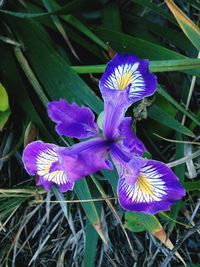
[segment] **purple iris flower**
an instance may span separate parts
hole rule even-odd
[[[23,161],[27,172],[31,175],[38,174],[39,178],[36,185],[42,185],[47,191],[53,184],[57,184],[61,192],[65,192],[73,189],[74,182],[88,175],[104,169],[112,170],[113,166],[112,161],[116,167],[119,175],[118,190],[118,197],[120,205],[126,210],[131,211],[135,211],[153,214],[164,210],[168,210],[173,203],[185,195],[185,191],[172,171],[162,162],[146,159],[141,156],[146,150],[145,146],[136,136],[131,128],[131,117],[125,117],[125,113],[129,106],[138,101],[153,94],[156,90],[157,82],[156,78],[148,69],[149,62],[146,60],[142,60],[133,55],[118,54],[109,62],[105,71],[100,81],[100,89],[104,102],[104,107],[102,127],[102,133],[95,122],[95,116],[90,109],[86,107],[80,107],[75,104],[69,104],[65,99],[48,103],[48,115],[56,124],[56,130],[58,134],[85,140],[70,147],[62,147],[52,144],[46,144],[41,141],[36,141],[28,145],[25,149],[23,155]],[[107,158],[110,155],[112,162]]]

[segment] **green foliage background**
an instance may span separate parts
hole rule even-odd
[[[177,1],[180,11],[171,0],[166,1],[170,9],[162,1],[111,1],[107,0],[91,1],[22,0],[5,2],[0,9],[0,80],[9,95],[10,108],[4,93],[0,87],[0,107],[7,103],[6,110],[0,110],[0,136],[2,140],[0,147],[0,176],[1,180],[0,199],[0,217],[1,237],[0,266],[75,266],[132,266],[134,262],[141,266],[166,266],[165,251],[160,253],[153,259],[148,257],[160,245],[153,237],[156,237],[164,244],[163,237],[170,237],[173,243],[192,227],[192,223],[187,218],[186,214],[194,214],[197,221],[200,215],[192,213],[198,204],[200,184],[197,179],[189,180],[187,174],[184,142],[191,142],[192,151],[190,157],[196,161],[200,154],[198,139],[200,120],[200,96],[198,92],[200,71],[200,60],[198,55],[200,40],[200,32],[198,27],[200,5],[198,1],[189,0]],[[148,156],[166,163],[170,163],[188,193],[185,199],[176,203],[170,212],[164,212],[156,216],[126,213],[122,210],[116,201],[117,173],[106,171],[94,175],[76,183],[74,192],[69,192],[63,195],[55,188],[47,193],[41,188],[36,188],[34,178],[27,175],[23,169],[21,155],[24,145],[37,138],[60,145],[67,146],[77,141],[69,138],[62,138],[56,134],[53,123],[47,118],[46,107],[48,101],[65,98],[69,101],[90,107],[98,117],[104,107],[98,88],[98,80],[103,72],[106,64],[114,53],[131,53],[150,60],[150,70],[156,73],[159,83],[156,95],[145,104],[138,103],[128,111],[134,122],[133,126],[138,136],[145,144],[149,152]],[[196,264],[200,258],[188,251],[191,257],[176,255],[180,260]],[[145,246],[155,246],[152,252],[146,250]],[[168,242],[167,247],[173,249]],[[20,261],[23,254],[24,262]],[[159,232],[163,231],[160,239]],[[149,241],[144,240],[146,235]]]

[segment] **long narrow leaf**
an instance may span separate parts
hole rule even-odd
[[[72,12],[76,10],[78,5],[80,9],[81,8],[86,7],[84,6],[89,4],[88,3],[90,0],[86,2],[87,1],[81,0],[74,0],[76,1],[71,1],[71,2],[55,10],[50,12],[34,13],[29,13],[17,12],[6,10],[0,9],[0,12],[5,14],[11,16],[23,19],[36,18],[48,16],[55,15],[67,14]]]
[[[197,69],[197,71],[200,67],[200,59],[180,59],[178,60],[162,60],[150,61],[150,65],[149,67],[152,72],[161,72],[184,71],[193,69]],[[91,73],[103,73],[105,69],[106,65],[91,65],[89,66],[73,66],[71,67],[75,72],[80,74]]]
[[[75,183],[75,191],[79,199],[91,199],[91,202],[81,202],[81,204],[86,214],[93,226],[96,230],[103,241],[106,243],[106,240],[103,234],[103,231],[102,231],[100,219],[96,208],[93,202],[92,201],[92,197],[86,181],[87,180],[81,180]]]
[[[98,235],[96,231],[94,229],[89,220],[86,221],[85,238],[84,255],[83,265],[81,266],[86,267],[93,267],[95,263],[95,259],[97,252],[97,247]]]
[[[154,104],[148,109],[148,116],[153,119],[162,124],[176,131],[188,136],[194,137],[194,135],[192,131],[191,131],[180,123],[180,122],[175,119],[166,112],[163,110],[158,106]]]
[[[185,34],[197,49],[200,51],[200,31],[199,27],[192,22],[181,10],[172,0],[165,0],[165,2],[173,14],[179,24],[181,28]]]

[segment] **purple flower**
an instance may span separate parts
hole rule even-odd
[[[26,147],[23,154],[23,161],[27,172],[31,175],[39,174],[37,185],[43,185],[47,191],[53,184],[57,184],[61,192],[73,189],[74,182],[88,175],[104,169],[113,169],[112,164],[107,157],[110,155],[119,175],[118,190],[118,194],[119,202],[123,208],[129,211],[138,211],[153,214],[163,210],[168,210],[173,203],[184,196],[185,192],[174,173],[163,163],[141,157],[146,150],[145,146],[136,136],[131,128],[131,117],[125,117],[125,113],[129,106],[135,102],[153,94],[156,89],[157,81],[155,76],[148,71],[148,60],[142,60],[132,55],[117,55],[109,62],[105,71],[100,81],[100,89],[104,102],[103,122],[102,126],[103,134],[100,133],[94,119],[94,115],[90,109],[86,107],[79,107],[75,104],[69,104],[65,99],[48,103],[48,112],[49,116],[56,124],[56,130],[58,134],[85,140],[70,147],[61,147],[51,144],[46,144],[40,141],[33,142]]]

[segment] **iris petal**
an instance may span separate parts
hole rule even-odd
[[[116,93],[110,92],[109,96],[109,98],[107,93],[107,98],[104,102],[104,108],[103,127],[103,131],[107,139],[113,139],[117,137],[118,135],[118,127],[123,119],[125,115],[125,113],[129,105],[128,94],[128,89],[124,90],[126,91],[120,91]]]
[[[25,149],[23,153],[23,159],[24,165],[27,171],[31,176],[36,174],[40,177],[37,181],[37,185],[43,185],[47,191],[54,183],[57,184],[62,192],[73,188],[73,183],[69,179],[67,172],[62,167],[59,160],[58,152],[60,148],[58,146],[51,144],[46,144],[40,141],[36,141],[28,145]]]
[[[58,146],[51,144],[46,144],[40,141],[33,142],[26,147],[23,153],[23,159],[24,165],[27,171],[31,175],[37,174],[39,178],[36,185],[43,185],[45,189],[49,189],[52,184],[57,184],[62,192],[64,191],[71,190],[73,187],[74,182],[82,178],[87,175],[94,173],[100,170],[107,169],[112,169],[112,163],[107,159],[108,153],[108,145],[106,141],[102,139],[94,139],[87,141],[76,144],[69,148],[58,147]]]
[[[129,86],[129,92],[128,97],[131,104],[143,98],[151,95],[155,92],[157,84],[156,78],[153,74],[149,72],[148,68],[149,64],[148,60],[143,60],[133,55],[123,54],[116,54],[114,58],[109,62],[105,71],[100,81],[100,90],[105,101],[109,95],[111,90],[116,93],[121,90],[126,90]]]
[[[79,107],[76,103],[70,104],[65,100],[64,99],[60,99],[62,100],[49,102],[48,107],[48,114],[49,116],[52,120],[53,121],[57,123],[56,130],[58,134],[66,136],[73,137],[81,139],[82,138],[86,138],[96,136],[98,135],[98,127],[96,123],[94,121],[95,118],[93,113],[89,108],[85,107]]]
[[[111,162],[107,159],[108,155],[108,144],[105,140],[98,138],[93,139],[73,145],[72,147],[68,149],[64,148],[59,152],[59,156],[62,163],[63,168],[67,170],[71,181],[76,181],[83,177],[101,170],[106,169],[110,170],[113,168]]]
[[[121,206],[125,209],[129,211],[135,211],[153,214],[160,212],[160,211],[169,210],[171,205],[177,200],[182,198],[185,194],[185,191],[179,182],[178,179],[172,171],[164,164],[160,162],[152,160],[148,160],[145,165],[141,167],[140,172],[137,179],[135,183],[131,185],[127,180],[125,176],[121,177],[118,184],[118,195]],[[132,167],[134,168],[134,164]]]
[[[136,56],[123,54],[119,55],[117,54],[108,64],[104,73],[100,81],[100,89],[102,96],[104,100],[104,121],[103,128],[105,135],[108,139],[116,138],[117,134],[117,128],[124,117],[126,111],[129,106],[135,102],[143,98],[151,95],[155,92],[157,83],[156,77],[148,71],[148,61],[139,59]]]
[[[146,151],[147,151],[144,145],[141,140],[139,140],[131,128],[131,124],[132,120],[131,117],[125,117],[121,122],[118,128],[119,130],[119,134],[122,138],[123,146],[124,144],[124,149],[126,149],[130,152],[140,156]]]

